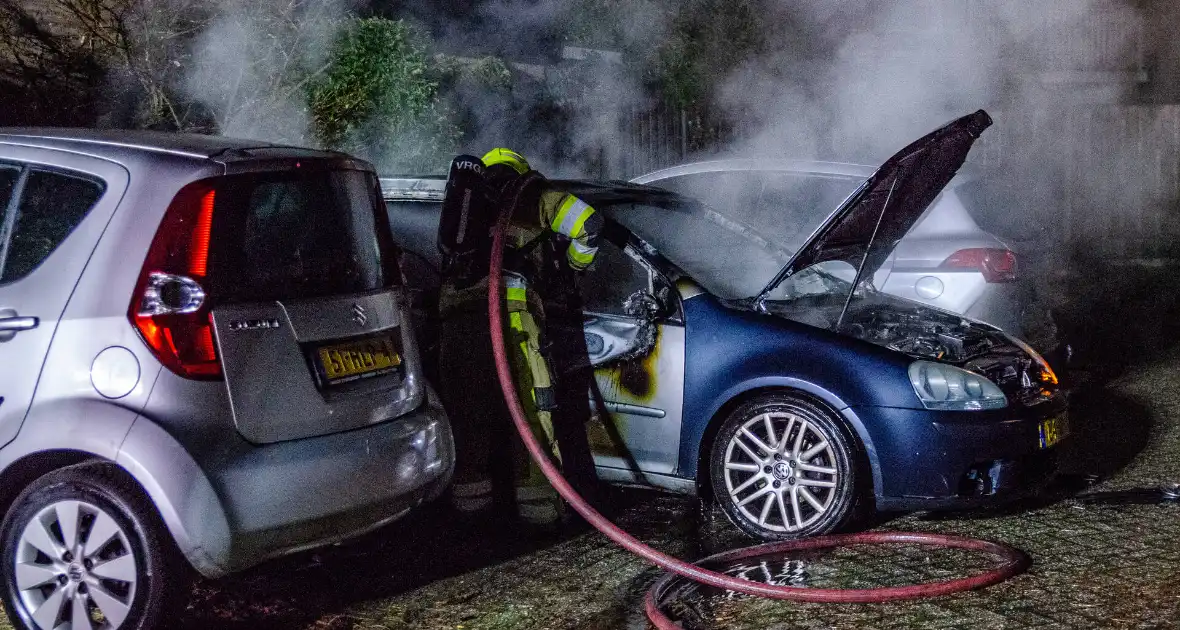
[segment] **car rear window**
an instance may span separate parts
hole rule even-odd
[[[322,297],[370,292],[398,285],[395,247],[389,237],[387,219],[378,194],[377,180],[372,174],[353,170],[302,171],[228,176],[218,182],[214,218],[214,237],[210,257],[218,299],[233,302]]]
[[[971,179],[955,187],[953,191],[974,221],[985,231],[1004,237],[1019,237],[1029,232],[1029,217],[1022,213],[1028,206],[1028,190],[1023,193],[1024,200],[1019,191],[1002,184],[981,179]]]

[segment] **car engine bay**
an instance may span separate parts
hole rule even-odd
[[[1056,376],[1030,354],[1029,349],[997,329],[939,310],[878,294],[868,294],[853,300],[837,330],[843,300],[822,299],[816,296],[785,302],[767,303],[768,312],[793,320],[831,330],[918,358],[944,362],[982,375],[1000,387],[1010,399],[1029,405],[1049,400],[1057,394],[1058,384]]]

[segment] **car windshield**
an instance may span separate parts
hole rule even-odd
[[[699,202],[695,205],[672,209],[634,207],[621,214],[618,220],[651,243],[713,294],[725,299],[741,299],[755,296],[767,285],[824,221],[863,180],[858,177],[784,171],[722,170],[671,176],[651,183]]]
[[[714,295],[723,299],[739,299],[757,295],[791,258],[791,252],[775,246],[755,229],[732,219],[708,206],[691,204],[669,208],[636,203],[615,205],[603,209],[609,216],[653,246],[664,256]]]

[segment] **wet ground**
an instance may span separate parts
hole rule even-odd
[[[1180,500],[1161,500],[1160,482],[1180,482],[1180,345],[1180,287],[1160,292],[1158,282],[1143,281],[1144,291],[1115,294],[1069,292],[1090,368],[1076,388],[1072,405],[1073,439],[1061,447],[1067,473],[1047,497],[998,512],[905,515],[881,519],[876,529],[942,532],[1000,540],[1025,550],[1034,560],[1028,573],[986,590],[923,601],[877,605],[826,605],[775,603],[686,588],[670,607],[688,628],[1180,628]],[[197,584],[190,606],[175,628],[242,630],[261,628],[342,630],[543,629],[596,630],[646,627],[641,598],[660,574],[593,531],[572,532],[557,538],[530,538],[501,521],[456,522],[442,509],[427,507],[399,523],[349,545],[283,559],[226,580]],[[987,559],[974,554],[909,548],[863,549],[744,564],[731,570],[750,578],[816,586],[894,585],[967,574],[987,566]],[[671,554],[691,559],[750,544],[715,511],[702,510],[696,501],[634,490],[619,491],[612,502],[616,520],[638,537]]]
[[[1000,512],[902,516],[880,523],[877,528],[954,533],[1005,541],[1030,553],[1035,563],[1027,574],[987,590],[923,601],[881,605],[825,605],[774,603],[688,589],[673,607],[688,628],[819,628],[1180,627],[1180,502],[1161,501],[1160,481],[1180,481],[1180,356],[1133,369],[1108,383],[1092,377],[1077,389],[1073,410],[1075,441],[1063,447],[1069,473],[1050,497]],[[232,579],[197,586],[184,628],[433,629],[645,628],[641,596],[659,574],[593,532],[572,533],[557,539],[529,539],[496,521],[457,523],[440,510],[427,510],[353,545],[286,559]],[[745,565],[734,570],[784,583],[882,585],[965,574],[986,566],[988,559],[967,553],[905,548],[888,551],[866,549]],[[695,501],[628,490],[616,497],[617,518],[631,531],[660,549],[692,559],[748,543],[716,513],[700,509]]]

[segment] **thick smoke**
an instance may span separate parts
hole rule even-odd
[[[788,26],[773,39],[771,52],[748,60],[738,71],[722,80],[720,105],[743,124],[739,139],[721,151],[743,155],[829,159],[875,164],[914,138],[959,115],[986,107],[996,120],[970,158],[1004,194],[996,198],[989,227],[1017,240],[1041,230],[1072,230],[1099,212],[1165,203],[1139,170],[1141,140],[1156,131],[1150,112],[1123,110],[1121,116],[1141,115],[1143,124],[1116,126],[1097,119],[1104,107],[1124,103],[1134,94],[1136,73],[1143,59],[1142,16],[1135,5],[1117,0],[971,1],[910,0],[886,2],[855,2],[779,0],[773,20]],[[1084,175],[1078,173],[1078,157],[1097,155],[1106,166]],[[1062,216],[1068,214],[1078,215],[1067,226]]]
[[[1143,169],[1143,161],[1165,163],[1171,153],[1152,156],[1150,139],[1170,131],[1174,116],[1159,118],[1159,109],[1123,106],[1140,88],[1136,73],[1145,60],[1143,8],[1131,0],[1010,0],[947,2],[943,0],[765,0],[766,45],[727,76],[717,76],[713,112],[738,123],[735,137],[709,148],[712,153],[747,156],[814,158],[875,164],[912,139],[950,119],[982,107],[997,119],[970,158],[1000,192],[984,227],[1015,240],[1030,235],[1076,241],[1110,228],[1113,212],[1127,220],[1173,201],[1165,167]],[[667,36],[676,7],[653,1],[627,3],[629,10],[604,10],[600,30],[611,35],[604,47],[624,52],[621,64],[608,59],[573,62],[555,60],[568,16],[585,3],[574,0],[506,0],[452,5],[412,0],[392,6],[386,15],[410,20],[432,36],[436,51],[460,57],[498,54],[515,63],[512,87],[491,92],[477,83],[460,80],[442,95],[465,119],[468,135],[459,150],[479,153],[493,146],[515,146],[549,174],[622,177],[680,160],[680,152],[642,142],[628,129],[655,104],[649,86],[642,85],[633,65]],[[324,58],[339,21],[359,6],[344,0],[287,0],[277,3],[217,0],[184,77],[186,92],[211,108],[223,133],[312,144],[303,92],[287,78],[292,68],[314,71]],[[381,154],[370,156],[386,170],[397,161]],[[667,129],[683,129],[676,121],[658,120]],[[419,169],[442,172],[446,164]]]
[[[937,0],[908,0],[884,2],[855,2],[778,0],[776,21],[794,26],[771,41],[772,52],[747,61],[733,76],[722,78],[722,105],[748,116],[756,132],[735,150],[812,153],[820,149],[862,159],[880,157],[940,122],[980,107],[995,109],[1042,107],[1081,97],[1076,85],[1064,96],[1041,83],[1072,71],[1133,70],[1139,62],[1138,12],[1119,0],[1049,0],[1033,3],[1016,0],[945,2]],[[1086,101],[1118,102],[1125,95],[1119,89],[1085,96]],[[1107,22],[1106,41],[1097,42],[1090,36],[1101,22]],[[1133,25],[1123,30],[1108,25]]]
[[[348,15],[352,5],[348,0],[281,0],[277,2],[253,2],[249,0],[221,0],[211,3],[207,24],[195,42],[190,63],[184,74],[182,88],[188,96],[212,111],[219,132],[224,135],[308,145],[314,145],[302,76],[313,75],[323,67],[340,22]]]
[[[635,112],[650,108],[651,102],[626,56],[614,59],[591,52],[573,61],[561,59],[567,20],[573,12],[589,3],[577,0],[504,0],[466,4],[461,9],[445,12],[435,3],[410,2],[398,12],[434,35],[436,49],[456,55],[501,55],[513,62],[514,84],[509,90],[490,93],[480,86],[461,82],[445,95],[468,115],[468,136],[461,150],[481,154],[493,146],[511,146],[528,155],[533,164],[551,175],[603,177],[618,173],[618,165],[626,156],[641,150],[625,131]],[[627,9],[601,12],[602,21],[594,25],[600,33],[610,33],[608,47],[612,53],[644,48],[660,40],[667,30],[666,15],[651,2],[639,0],[627,4]]]

